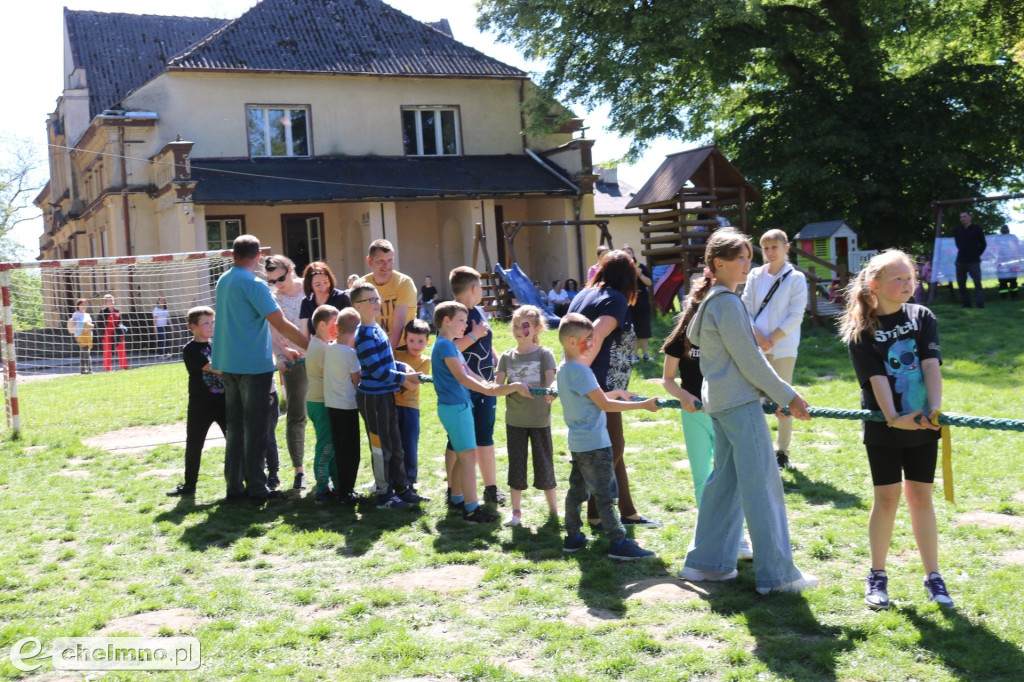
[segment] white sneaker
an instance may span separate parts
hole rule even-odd
[[[521,517],[517,515],[512,515],[503,525],[507,527],[513,527],[522,525]]]
[[[720,573],[704,571],[687,567],[684,567],[678,574],[679,578],[691,582],[718,581],[725,581],[735,579],[738,575],[737,569],[724,573]]]
[[[813,588],[819,584],[818,578],[808,573],[801,573],[801,577],[791,582],[769,588],[757,587],[756,592],[760,594],[765,595],[772,593],[799,593],[806,589]]]
[[[749,538],[743,537],[739,543],[738,556],[738,560],[743,561],[752,561],[753,555],[752,547]]]

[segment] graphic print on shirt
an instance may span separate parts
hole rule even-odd
[[[633,358],[636,345],[636,335],[630,323],[623,330],[617,341],[611,344],[609,356],[609,366],[606,381],[609,390],[624,390],[628,388],[634,362]]]
[[[894,393],[900,402],[899,414],[906,414],[924,408],[927,400],[927,394],[923,374],[920,369],[920,361],[917,350],[917,342],[912,338],[895,340],[888,350],[886,365],[887,374],[894,379]]]
[[[221,394],[225,393],[225,387],[223,382],[222,375],[206,371],[202,371],[201,374],[203,382],[211,394]],[[212,347],[208,345],[200,351],[207,359],[208,363],[212,354]]]
[[[536,387],[542,384],[541,362],[538,360],[519,360],[516,365],[509,363],[508,372],[508,383],[521,382]]]

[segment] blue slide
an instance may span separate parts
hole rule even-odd
[[[557,329],[560,318],[554,314],[551,308],[543,302],[539,292],[531,280],[520,268],[517,263],[513,263],[511,268],[507,270],[496,264],[493,269],[508,285],[519,304],[533,305],[544,311],[547,324],[551,329]]]

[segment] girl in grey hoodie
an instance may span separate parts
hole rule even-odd
[[[687,335],[692,345],[700,348],[700,368],[704,376],[700,398],[713,423],[715,448],[714,469],[702,494],[692,549],[688,553],[680,577],[689,581],[714,581],[735,579],[738,548],[745,516],[753,549],[755,582],[757,593],[798,592],[817,584],[817,577],[802,573],[793,563],[783,492],[770,433],[760,402],[763,395],[788,408],[793,418],[809,420],[806,401],[788,384],[780,379],[757,347],[746,310],[735,289],[746,280],[752,258],[752,248],[747,237],[734,229],[722,228],[715,231],[706,244],[705,263],[716,279],[687,329]]]

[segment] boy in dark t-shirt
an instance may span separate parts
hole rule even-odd
[[[191,496],[195,494],[204,443],[210,427],[215,421],[225,433],[225,394],[224,385],[219,372],[211,368],[212,338],[214,327],[214,312],[210,307],[201,306],[190,309],[187,318],[190,330],[193,334],[193,339],[183,347],[182,355],[189,377],[188,387],[189,395],[187,415],[184,482],[167,492],[167,496]]]

